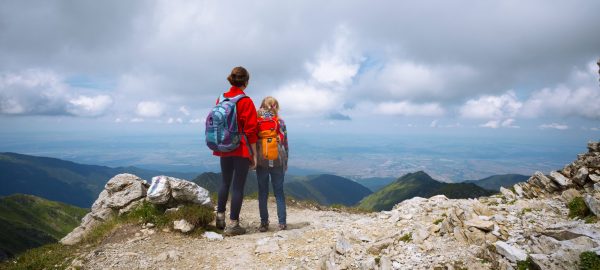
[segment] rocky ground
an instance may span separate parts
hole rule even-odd
[[[129,225],[121,228],[106,239],[103,244],[79,255],[72,265],[86,269],[358,269],[517,269],[517,263],[528,260],[529,266],[541,269],[578,269],[580,252],[589,251],[598,253],[600,245],[600,227],[596,217],[584,220],[568,218],[567,203],[578,197],[582,197],[593,214],[600,212],[599,194],[600,184],[600,146],[591,143],[589,153],[580,155],[577,160],[563,169],[548,176],[536,172],[526,183],[520,183],[498,195],[467,200],[451,200],[443,196],[410,199],[395,206],[393,210],[376,213],[360,214],[293,207],[288,208],[289,230],[279,231],[274,226],[266,233],[258,232],[258,209],[256,200],[245,200],[241,215],[242,224],[250,230],[246,235],[223,238],[219,235],[195,236],[138,225]],[[270,201],[270,214],[275,215],[275,202]],[[276,224],[276,217],[272,216],[270,220]]]

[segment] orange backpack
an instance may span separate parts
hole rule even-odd
[[[279,159],[279,153],[280,141],[278,124],[278,120],[276,116],[271,117],[258,117],[258,127],[259,147],[261,156],[263,159],[272,161]]]

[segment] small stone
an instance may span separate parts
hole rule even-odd
[[[588,176],[590,179],[591,180],[596,183],[599,183],[600,181],[600,175],[594,174],[589,174]]]
[[[493,230],[494,228],[494,223],[491,221],[486,221],[479,218],[474,218],[464,223],[465,227],[474,227],[482,230],[488,232]]]
[[[224,239],[222,235],[215,232],[208,231],[204,233],[203,236],[204,237],[210,241],[220,241]]]
[[[181,259],[182,257],[182,253],[179,251],[175,250],[171,250],[159,254],[155,259],[155,261],[160,262],[171,260],[172,261],[177,261]]]
[[[389,257],[387,256],[381,256],[380,261],[380,270],[391,270],[392,268],[392,263]]]
[[[497,253],[503,256],[510,261],[514,263],[518,261],[522,261],[526,260],[527,256],[527,254],[522,250],[520,248],[514,247],[502,241],[498,241],[493,245],[495,245]]]
[[[335,249],[337,253],[342,255],[348,252],[352,249],[352,246],[348,241],[343,235],[344,234],[339,234],[336,241]]]
[[[573,178],[573,181],[580,185],[580,186],[584,186],[589,173],[587,168],[585,167],[581,167],[577,172]]]
[[[174,229],[182,232],[185,233],[192,231],[195,227],[193,224],[191,224],[184,219],[179,220],[175,221],[174,222]]]
[[[153,228],[156,226],[152,223],[147,223],[145,224],[146,228]]]

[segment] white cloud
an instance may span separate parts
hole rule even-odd
[[[182,124],[180,123],[183,123],[183,119],[181,118],[169,118],[167,121],[168,124],[178,123]]]
[[[438,119],[434,120],[430,123],[430,127],[433,128],[437,128],[438,126],[438,120],[436,120]]]
[[[569,126],[564,124],[552,123],[550,124],[543,124],[538,127],[541,129],[553,129],[564,130],[569,129]]]
[[[416,104],[406,101],[399,102],[385,102],[378,104],[375,110],[378,113],[389,115],[416,116],[441,116],[444,114],[444,110],[438,103],[434,103]]]
[[[533,92],[529,99],[523,105],[522,116],[533,118],[551,116],[576,116],[596,120],[600,120],[600,92],[598,89],[598,66],[594,63],[589,63],[586,69],[580,69],[574,68],[566,82],[554,88],[546,88]]]
[[[85,96],[81,96],[69,100],[69,105],[66,110],[74,115],[83,116],[98,116],[104,114],[107,110],[113,103],[112,97],[105,95],[98,95],[93,97]]]
[[[206,121],[205,119],[195,118],[196,119],[191,119],[190,118],[189,123],[194,124],[201,123]]]
[[[120,118],[117,118],[113,121],[116,123],[121,123],[124,121]]]
[[[130,121],[130,122],[135,123],[140,123],[145,121],[144,119],[140,118],[132,118]]]
[[[514,119],[510,118],[509,119],[503,120],[491,120],[483,124],[479,125],[480,127],[491,128],[495,129],[503,127],[504,128],[518,128],[520,127],[512,124],[516,121]]]
[[[104,115],[113,103],[112,97],[106,94],[94,95],[89,94],[95,91],[88,89],[76,88],[66,85],[64,76],[52,71],[33,69],[17,72],[0,74],[0,113],[5,114],[57,115],[66,115],[90,117]]]
[[[154,101],[141,101],[143,102],[139,102],[136,108],[136,113],[138,116],[145,117],[158,117],[162,116],[165,112],[166,107],[163,103]]]
[[[498,119],[516,116],[523,105],[517,98],[514,91],[509,91],[499,96],[493,96],[489,95],[483,96],[477,99],[469,99],[460,109],[460,115],[465,118],[486,119]]]
[[[283,87],[274,93],[273,96],[277,97],[282,111],[294,113],[312,113],[317,114],[338,109],[336,105],[341,104],[340,99],[340,95],[335,92],[302,82],[297,82],[295,83],[291,83]]]
[[[189,116],[190,115],[190,111],[184,106],[180,106],[182,107],[179,107],[179,112],[180,112],[186,116]]]
[[[335,36],[333,44],[322,48],[317,56],[316,63],[307,63],[306,67],[310,73],[312,78],[318,82],[328,84],[333,83],[343,86],[351,84],[352,79],[357,73],[360,67],[360,63],[363,59],[359,52],[353,47],[353,43],[350,39],[350,33],[347,27],[343,26],[338,26]]]

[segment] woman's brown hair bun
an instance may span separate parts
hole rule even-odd
[[[248,72],[244,67],[239,66],[232,69],[231,74],[227,77],[227,79],[231,85],[238,87],[247,86],[250,76]]]

